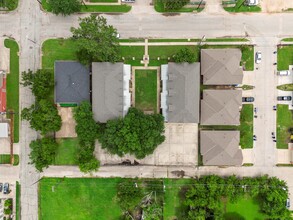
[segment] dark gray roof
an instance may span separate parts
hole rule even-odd
[[[201,75],[203,75],[203,84],[208,85],[225,85],[238,84],[242,84],[243,76],[243,71],[240,65],[241,57],[241,53],[240,49],[201,49]]]
[[[201,101],[201,124],[206,125],[240,125],[240,111],[242,104],[242,90],[203,90],[203,98]]]
[[[78,62],[72,61],[56,61],[55,64],[55,103],[79,103],[86,100],[89,101],[90,99],[90,77],[88,68],[84,66]]]
[[[203,158],[203,164],[206,165],[225,166],[229,166],[242,165],[243,161],[243,156],[242,151],[239,147],[240,133],[239,131],[200,131],[200,151]]]
[[[199,111],[200,89],[200,63],[191,63],[193,64],[185,63],[180,64],[172,63],[168,63],[168,70],[167,91],[168,89],[167,101],[168,111],[167,109],[168,118],[168,122],[175,123],[199,123]]]
[[[96,62],[92,64],[92,108],[95,120],[103,123],[107,122],[107,120],[123,116],[123,63]]]

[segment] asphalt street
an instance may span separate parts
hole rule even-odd
[[[275,175],[282,179],[287,180],[292,196],[293,194],[292,172],[290,168],[275,168],[276,154],[275,144],[271,141],[270,133],[276,129],[275,114],[271,107],[276,103],[276,91],[274,90],[277,80],[274,75],[275,68],[273,64],[276,58],[273,52],[282,38],[293,36],[293,13],[268,14],[264,13],[251,13],[229,14],[222,11],[218,13],[213,9],[197,14],[193,13],[178,14],[170,16],[156,13],[151,6],[139,6],[127,14],[111,15],[103,15],[108,19],[108,23],[117,28],[122,38],[136,37],[147,38],[200,38],[204,36],[208,38],[221,37],[246,37],[256,44],[256,50],[261,50],[263,54],[263,60],[258,69],[255,78],[255,104],[259,109],[258,117],[255,121],[254,131],[258,139],[254,147],[254,154],[255,166],[251,167],[232,168],[222,169],[210,167],[194,168],[182,167],[192,175],[201,175],[214,173],[228,175],[232,174],[253,176],[261,174]],[[54,15],[41,11],[37,0],[21,0],[18,9],[13,12],[0,14],[0,36],[8,36],[16,39],[20,46],[20,72],[29,69],[35,70],[41,66],[41,46],[43,41],[50,38],[65,37],[70,37],[70,26],[78,26],[78,18],[87,16],[87,14],[78,14],[66,17]],[[37,137],[37,133],[30,129],[28,123],[21,121],[21,164],[19,173],[14,169],[11,174],[6,168],[0,168],[1,175],[5,178],[20,179],[21,183],[21,214],[23,220],[38,220],[38,212],[37,182],[41,176],[29,164],[29,142]],[[157,177],[161,176],[171,177],[168,167],[120,168],[102,167],[95,175],[104,177],[117,175],[131,177],[138,176],[145,177],[150,176]],[[58,168],[52,167],[41,175],[56,176],[67,174],[72,177],[84,175],[73,168]],[[21,109],[33,103],[31,92],[21,86],[20,93]],[[212,0],[212,7],[217,8]],[[66,173],[67,169],[72,169]]]

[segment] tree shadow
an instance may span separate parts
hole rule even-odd
[[[243,216],[236,212],[228,212],[230,213],[225,213],[224,215],[224,219],[227,220],[245,220],[245,218]]]

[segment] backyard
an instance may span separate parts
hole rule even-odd
[[[98,179],[86,178],[79,178],[73,179],[69,178],[43,178],[39,184],[39,220],[59,220],[68,219],[73,220],[88,219],[111,220],[115,220],[119,219],[122,213],[120,208],[116,201],[117,187],[116,187],[120,180],[119,178]]]
[[[286,149],[288,148],[288,144],[290,140],[290,129],[293,129],[293,118],[292,111],[288,109],[288,105],[277,104],[277,148],[282,149]]]
[[[148,111],[152,112],[157,113],[157,70],[136,70],[135,73],[135,107],[143,111]]]
[[[292,45],[290,46],[279,46],[277,52],[277,68],[279,71],[282,70],[287,70],[289,69],[289,65],[292,65],[293,63],[293,47]]]
[[[61,139],[57,139],[58,146],[55,158],[54,165],[77,165],[77,157],[76,159],[77,154],[78,146],[79,148],[78,139],[76,138],[63,138]]]
[[[7,74],[7,83],[6,87],[7,91],[6,90],[7,102],[7,108],[6,106],[7,111],[13,111],[14,121],[13,126],[14,134],[14,143],[18,143],[19,141],[19,58],[18,54],[19,50],[18,44],[13,40],[9,39],[5,39],[4,44],[6,48],[10,48],[10,73]],[[8,114],[7,117],[10,118],[12,114]]]
[[[241,106],[243,107],[242,108],[240,116],[240,144],[243,149],[248,148],[253,148],[253,104],[245,104]]]
[[[246,220],[244,219],[255,220],[266,219],[266,216],[262,213],[260,211],[259,200],[258,202],[257,198],[252,198],[248,196],[239,199],[236,203],[228,202],[224,205],[224,213],[225,211],[224,218],[226,220]]]

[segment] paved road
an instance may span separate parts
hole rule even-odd
[[[256,104],[259,108],[259,117],[255,122],[255,132],[259,138],[254,150],[255,156],[255,168],[239,168],[219,169],[208,167],[201,168],[197,171],[193,169],[192,174],[204,174],[215,173],[220,174],[257,175],[266,173],[277,176],[285,180],[289,180],[290,190],[293,195],[291,168],[274,168],[275,157],[275,147],[271,140],[270,134],[275,128],[275,113],[271,111],[271,107],[275,100],[275,93],[272,89],[277,81],[272,76],[273,68],[272,63],[275,58],[272,53],[275,49],[278,42],[281,38],[293,35],[293,14],[288,13],[270,14],[237,14],[229,15],[223,11],[215,13],[217,7],[212,0],[208,7],[212,7],[199,14],[185,14],[170,16],[165,16],[154,12],[152,7],[139,4],[130,13],[121,15],[105,15],[109,23],[118,28],[122,38],[134,37],[167,38],[200,38],[204,35],[208,38],[229,36],[250,38],[256,44],[256,48],[263,51],[263,62],[260,66],[255,84]],[[10,36],[15,38],[20,45],[20,70],[23,71],[29,68],[34,70],[40,66],[40,46],[45,39],[70,36],[69,27],[78,25],[78,17],[87,15],[76,15],[67,17],[57,16],[41,12],[37,0],[21,0],[19,8],[14,12],[6,14],[0,14],[0,36]],[[20,178],[22,186],[21,201],[22,219],[38,220],[37,197],[37,186],[36,182],[40,176],[35,171],[32,166],[28,165],[29,144],[32,139],[36,138],[37,134],[31,130],[26,122],[21,123],[21,165]],[[119,168],[115,167],[115,173],[111,167],[102,167],[97,176],[110,176],[114,175],[125,176],[149,176],[153,169],[159,170],[154,176],[167,175],[165,168],[153,168],[149,167],[141,169]],[[25,89],[21,87],[21,108],[30,105],[33,101],[31,94]],[[51,168],[44,173],[51,176],[58,175],[64,176],[62,171]],[[9,179],[11,174],[6,169],[3,174],[7,173]],[[184,168],[188,171],[193,168]]]

